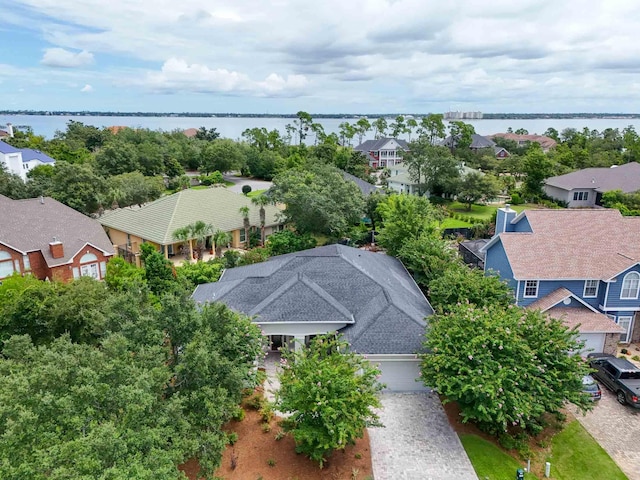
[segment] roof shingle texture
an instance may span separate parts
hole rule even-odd
[[[605,192],[615,190],[621,190],[626,193],[637,192],[640,188],[640,165],[636,161],[621,165],[608,168],[589,168],[573,172],[563,175],[548,178],[545,182],[548,185],[566,190],[581,189],[594,189],[599,192]]]
[[[383,138],[372,140],[367,140],[362,143],[354,148],[354,150],[363,152],[367,152],[378,151],[383,147],[389,142],[393,140],[397,142],[397,143],[401,149],[408,150],[409,148],[408,144],[405,140],[388,137],[383,137]]]
[[[606,209],[550,209],[548,210],[527,210],[517,217],[516,221],[526,216],[533,233],[523,233],[505,232],[498,235],[507,254],[515,280],[591,279],[608,280],[640,261],[640,217],[623,217],[618,210]]]
[[[49,197],[23,200],[13,200],[0,195],[0,242],[23,253],[40,250],[49,267],[66,264],[88,243],[102,250],[108,255],[114,255],[113,246],[99,222]],[[64,257],[55,259],[51,255],[49,244],[55,238],[63,244]]]
[[[176,242],[172,234],[178,229],[194,223],[199,220],[211,225],[215,228],[227,232],[243,228],[243,216],[239,212],[240,208],[246,206],[250,209],[249,218],[252,226],[260,226],[259,207],[253,204],[250,198],[221,187],[213,187],[202,190],[185,190],[159,199],[140,208],[123,208],[105,214],[99,220],[104,226],[125,232],[162,245],[172,244]],[[282,211],[275,206],[269,205],[265,207],[266,217],[266,227],[282,223],[277,217]]]
[[[434,312],[430,305],[402,264],[396,259],[383,254],[370,252],[340,245],[332,245],[270,258],[267,262],[227,270],[218,282],[198,286],[192,297],[198,302],[220,301],[236,311],[255,316],[258,323],[280,322],[325,322],[348,323],[341,331],[356,352],[374,354],[409,354],[421,351],[426,322],[425,318]]]

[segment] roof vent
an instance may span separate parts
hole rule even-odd
[[[596,181],[595,177],[592,177],[591,182],[593,184],[597,183],[596,182]]]

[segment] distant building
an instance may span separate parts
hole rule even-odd
[[[469,147],[472,151],[477,152],[484,149],[492,149],[496,157],[501,159],[510,156],[509,152],[505,148],[497,146],[494,141],[487,137],[477,134],[471,134],[472,140],[470,147]],[[456,148],[456,140],[451,136],[447,136],[440,144],[449,148]]]
[[[392,167],[402,162],[404,152],[409,150],[408,144],[405,140],[385,137],[377,140],[368,140],[355,147],[355,150],[364,154],[367,158],[369,162],[369,166],[373,168],[379,168]]]
[[[520,146],[524,146],[528,143],[538,143],[545,152],[556,146],[557,142],[553,139],[546,136],[534,134],[528,135],[530,134],[500,133],[496,133],[487,137],[491,139],[500,138],[515,141]]]
[[[38,150],[28,149],[19,149],[1,140],[0,141],[0,164],[3,164],[9,172],[19,176],[23,181],[27,181],[27,173],[37,166],[45,164],[55,165],[55,160],[42,152]]]
[[[468,112],[454,111],[444,112],[444,120],[453,120],[476,119],[483,119],[483,113],[479,111]]]

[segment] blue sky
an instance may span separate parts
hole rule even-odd
[[[0,109],[190,112],[287,113],[303,110],[315,113],[419,113],[467,110],[496,112],[640,112],[640,1],[624,0],[450,0],[443,2],[416,0],[324,0],[320,2],[277,0],[180,0],[18,0],[0,7],[0,41],[4,47],[0,63]]]

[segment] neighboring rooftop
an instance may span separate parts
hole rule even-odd
[[[533,142],[537,143],[546,151],[556,146],[557,142],[553,139],[549,137],[541,135],[533,134],[526,134],[504,133],[497,133],[487,137],[492,139],[498,137],[514,141],[521,145],[527,142]]]
[[[562,279],[595,279],[608,280],[640,261],[640,217],[623,217],[617,209],[564,209],[526,210],[513,219],[514,223],[527,220],[531,228],[531,233],[503,232],[490,241],[488,245],[493,244],[499,238],[509,259],[514,278],[518,280],[533,279],[541,280]]]
[[[255,316],[255,323],[282,322],[334,322],[348,324],[341,331],[350,343],[353,350],[360,353],[391,354],[416,353],[421,351],[426,323],[424,319],[433,313],[431,306],[399,260],[384,254],[375,253],[341,245],[331,245],[274,257],[262,263],[226,270],[218,282],[198,286],[193,295],[194,300],[201,303],[219,301],[236,311]]]
[[[636,162],[632,162],[618,166],[606,168],[589,168],[580,170],[563,175],[549,178],[545,181],[546,185],[568,190],[579,189],[593,189],[602,193],[614,190],[621,190],[626,193],[637,192],[640,188],[640,164]]]
[[[495,142],[494,142],[488,138],[478,134],[471,134],[472,142],[469,148],[473,149],[477,149],[488,148],[494,149],[496,146]],[[454,138],[452,136],[448,136],[439,144],[449,147],[455,146]]]
[[[343,177],[346,181],[350,181],[355,183],[358,187],[364,196],[367,196],[380,190],[379,188],[372,184],[347,172],[341,170]]]
[[[406,140],[389,137],[383,137],[383,138],[371,140],[367,140],[362,143],[354,148],[356,151],[367,152],[374,152],[379,151],[383,147],[389,142],[393,140],[404,150],[409,150],[409,146]]]
[[[162,198],[138,208],[127,207],[110,212],[102,216],[99,221],[102,225],[135,235],[161,245],[169,245],[177,242],[173,237],[174,231],[200,220],[213,225],[214,229],[219,229],[227,232],[243,228],[243,218],[239,211],[241,207],[250,207],[249,219],[252,226],[260,226],[259,207],[253,204],[250,198],[221,187],[212,187],[204,190],[188,189]],[[265,209],[267,226],[281,223],[277,216],[282,212],[276,206],[268,205]]]
[[[21,153],[23,163],[28,162],[32,160],[38,160],[44,163],[55,163],[55,159],[52,158],[41,151],[27,148],[20,149],[13,146],[5,142],[0,140],[0,153],[5,154]]]
[[[24,254],[33,251],[41,251],[49,267],[67,263],[88,243],[108,254],[113,254],[113,246],[101,225],[95,220],[49,197],[19,200],[13,200],[0,195],[0,243],[5,245]],[[64,245],[64,257],[55,259],[51,255],[49,244],[54,238]]]

